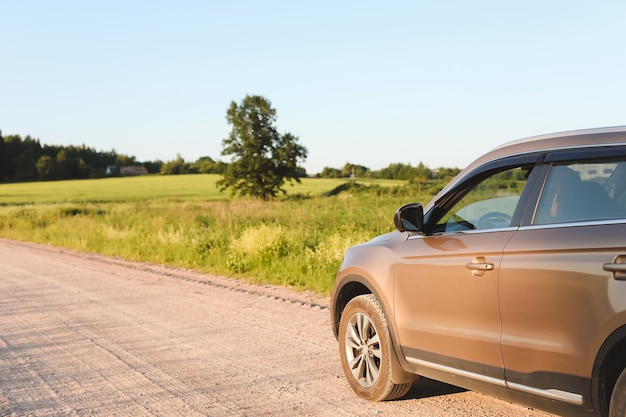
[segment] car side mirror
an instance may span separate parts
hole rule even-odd
[[[410,203],[399,208],[394,215],[394,223],[396,228],[401,232],[421,232],[423,228],[423,222],[424,218],[422,205],[419,203]]]

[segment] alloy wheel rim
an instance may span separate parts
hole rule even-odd
[[[378,332],[374,324],[367,315],[361,313],[357,313],[350,318],[348,324],[345,339],[346,358],[353,376],[358,383],[364,387],[370,387],[375,384],[378,379],[380,372],[381,355],[380,340]]]

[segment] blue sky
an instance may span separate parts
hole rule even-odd
[[[203,155],[222,160],[222,141],[231,130],[224,117],[231,101],[240,102],[247,94],[264,95],[277,110],[277,130],[294,134],[310,152],[304,166],[311,175],[326,166],[341,168],[347,161],[377,170],[396,162],[461,168],[486,151],[506,141],[555,131],[626,124],[626,1],[369,1],[144,1],[63,1],[0,0],[0,128],[3,134],[31,135],[46,144],[80,145],[132,155],[141,160],[173,160],[178,153],[189,162]]]

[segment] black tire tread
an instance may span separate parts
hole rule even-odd
[[[387,401],[397,399],[403,397],[409,391],[413,384],[412,383],[396,384],[391,380],[391,357],[389,354],[386,360],[384,376],[381,371],[380,378],[383,378],[379,386],[369,390],[362,390],[355,388],[353,380],[349,380],[351,386],[358,395],[366,399],[373,401]],[[385,340],[386,347],[390,352],[393,348],[386,317],[379,302],[373,294],[367,294],[356,297],[347,304],[345,312],[355,305],[359,305],[361,310],[372,316],[370,318],[378,321],[377,329],[380,338]],[[353,377],[344,369],[347,378],[349,379]]]
[[[609,412],[609,417],[626,417],[626,369],[621,372],[621,373],[613,389],[610,401]]]

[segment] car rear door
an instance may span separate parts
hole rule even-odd
[[[548,155],[544,168],[545,182],[537,196],[539,201],[528,220],[506,244],[500,270],[499,296],[502,325],[501,347],[507,385],[511,388],[574,404],[590,404],[590,389],[592,370],[598,350],[617,324],[623,323],[626,310],[626,282],[622,272],[626,258],[626,201],[620,201],[622,195],[626,196],[626,149],[600,149],[595,151],[563,152]]]

